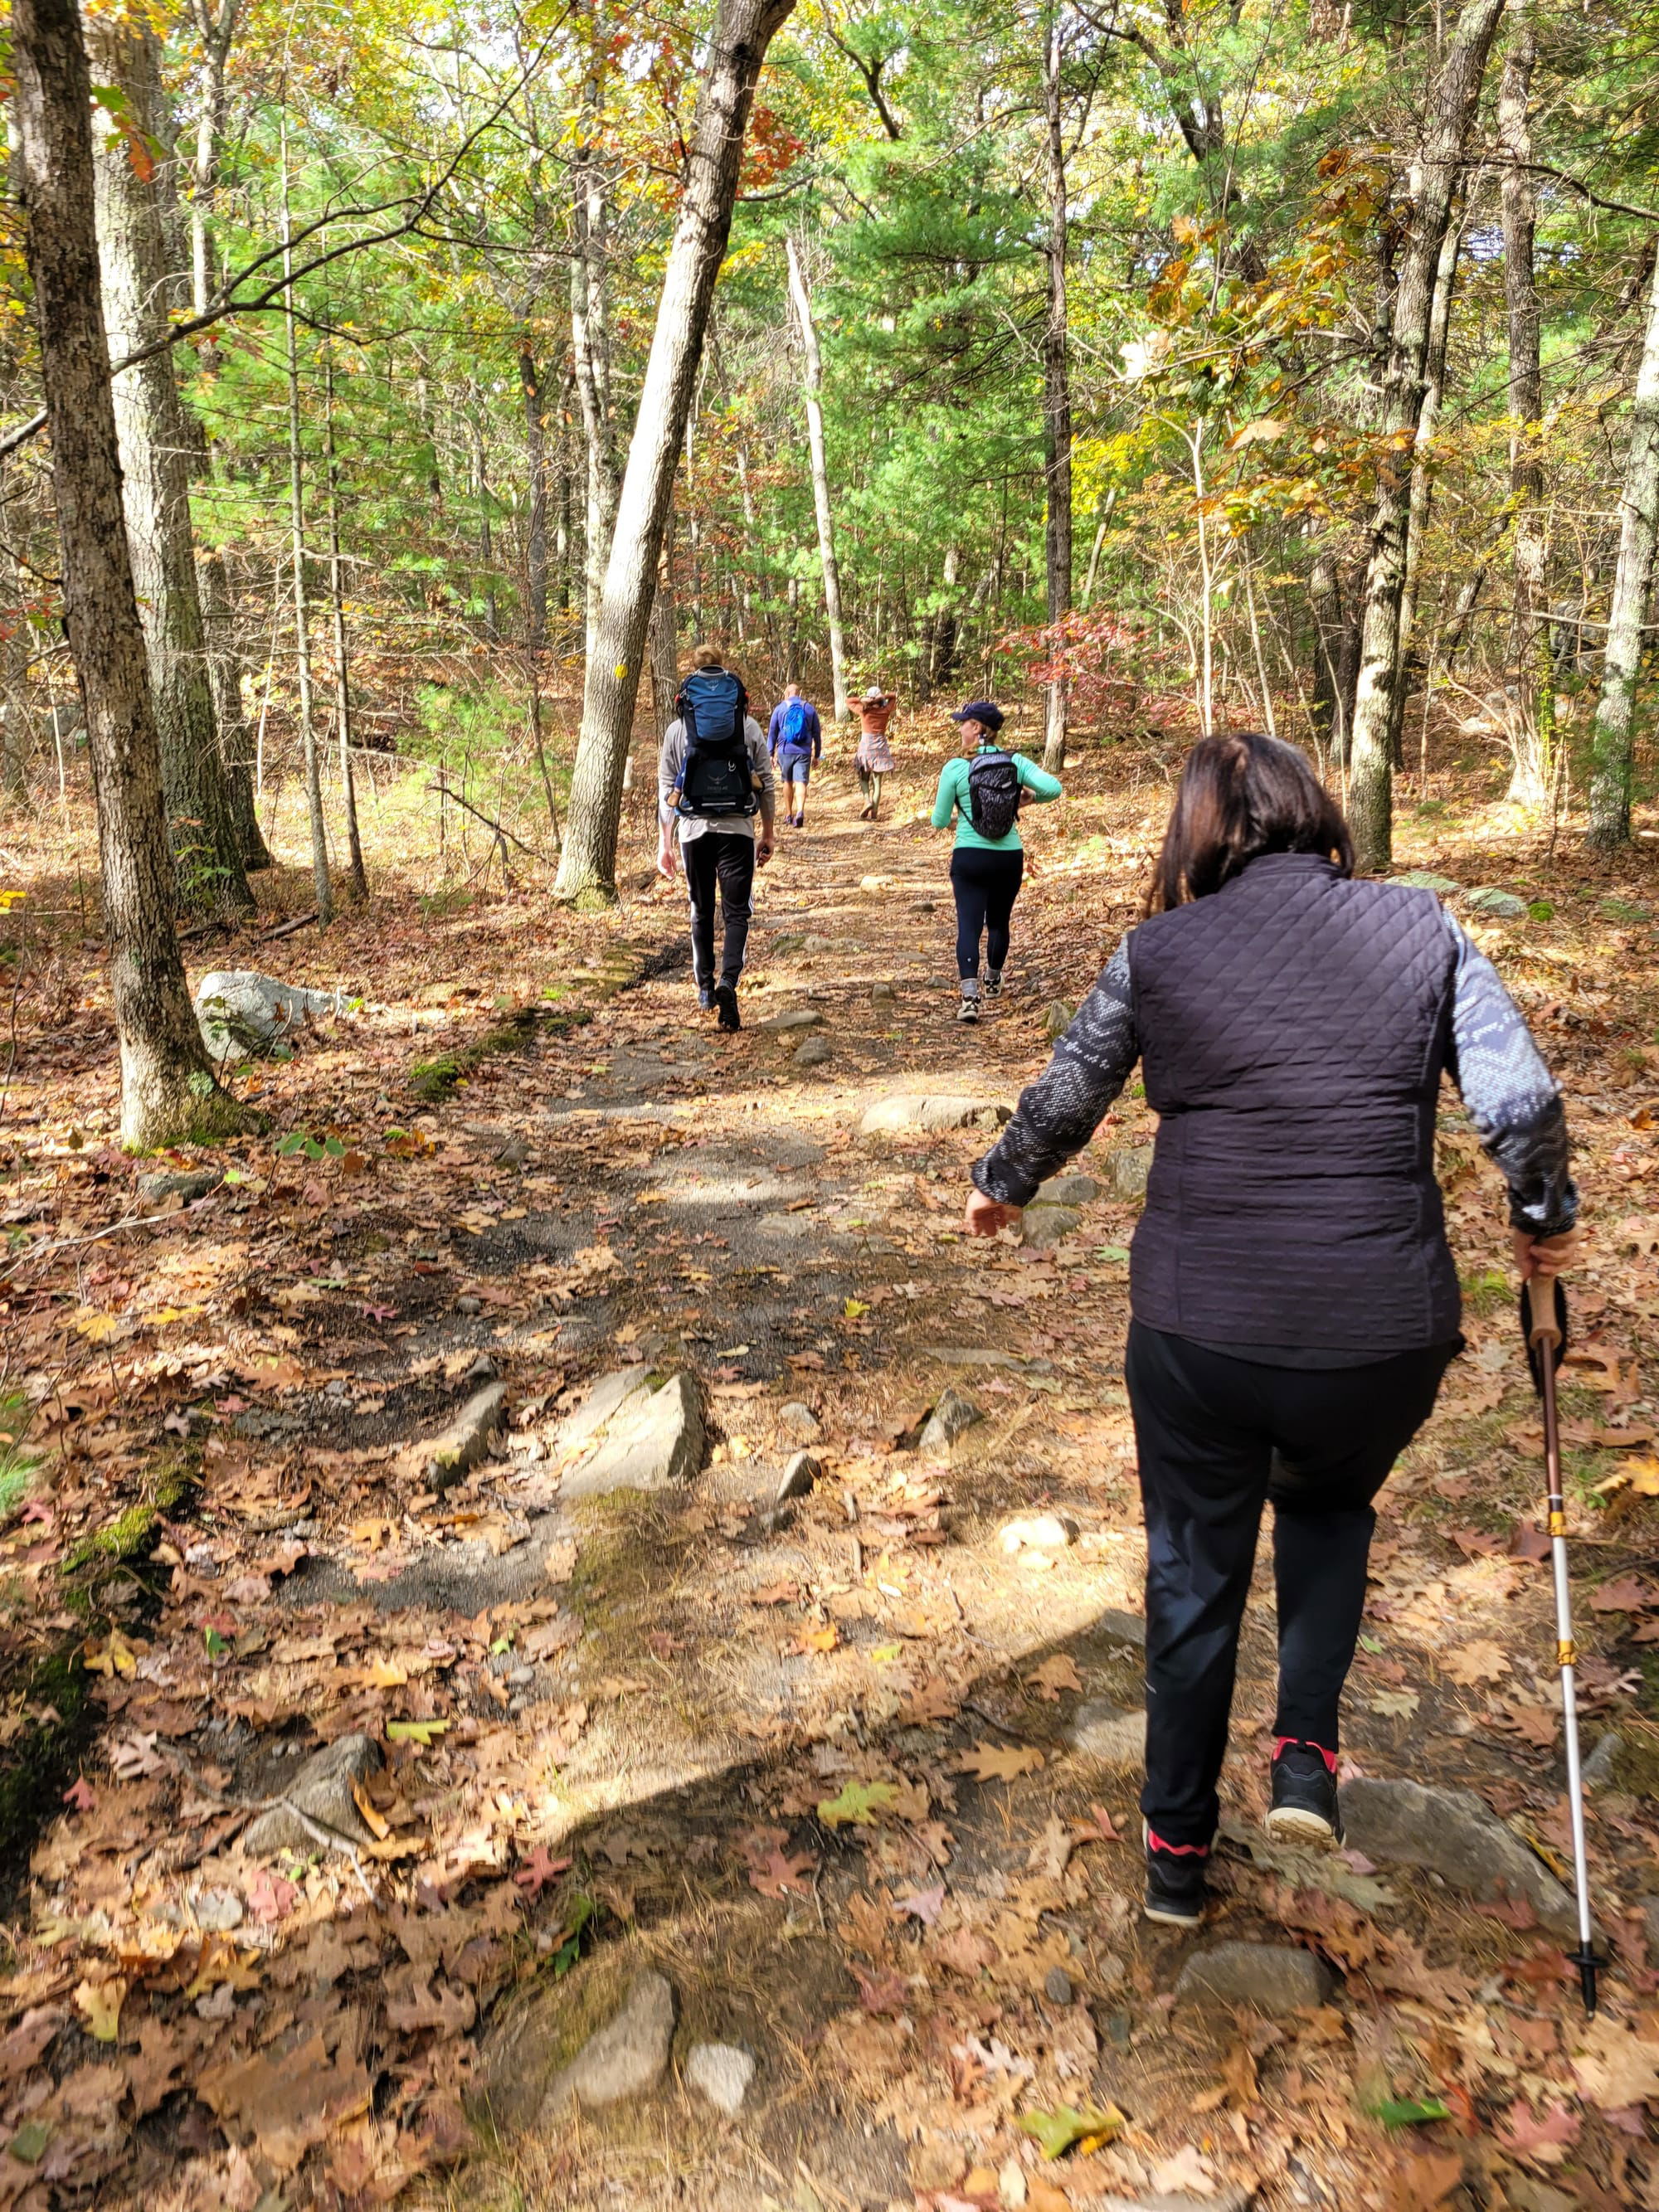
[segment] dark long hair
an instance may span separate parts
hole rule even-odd
[[[1256,856],[1270,853],[1312,854],[1332,860],[1344,876],[1353,873],[1353,849],[1346,821],[1302,753],[1287,743],[1254,731],[1206,737],[1194,745],[1186,761],[1146,905],[1149,915],[1217,892]]]

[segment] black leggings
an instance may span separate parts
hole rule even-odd
[[[994,975],[1001,972],[1008,956],[1011,915],[1023,881],[1024,850],[957,847],[951,855],[951,877],[957,917],[957,953],[959,975],[963,981],[977,980],[980,969],[980,942],[984,934],[987,967]]]
[[[683,845],[682,853],[690,902],[694,978],[700,988],[711,988],[714,979],[714,911],[717,889],[724,929],[720,981],[734,987],[741,976],[752,910],[752,892],[757,848],[752,836],[710,829]]]
[[[1261,1365],[1132,1322],[1125,1370],[1135,1427],[1146,1536],[1146,1783],[1140,1806],[1150,1826],[1166,1842],[1207,1845],[1219,1817],[1216,1784],[1226,1749],[1237,1644],[1264,1501],[1273,1503],[1279,1650],[1276,1735],[1337,1750],[1339,1704],[1359,1631],[1375,1516],[1370,1504],[1398,1456],[1429,1415],[1455,1344],[1437,1345],[1352,1368],[1315,1371]]]

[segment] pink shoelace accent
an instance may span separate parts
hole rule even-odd
[[[1338,1753],[1316,1743],[1289,1738],[1277,1738],[1274,1743],[1273,1758],[1276,1761],[1285,1747],[1310,1748],[1318,1752],[1331,1773],[1334,1775],[1338,1765]]]
[[[1148,1828],[1146,1839],[1149,1849],[1174,1856],[1196,1856],[1206,1858],[1209,1854],[1209,1846],[1178,1844],[1167,1842]]]

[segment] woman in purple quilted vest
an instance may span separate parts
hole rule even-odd
[[[1133,1239],[1126,1376],[1136,1430],[1146,1539],[1146,1915],[1181,1925],[1201,1917],[1243,1616],[1264,1501],[1273,1504],[1279,1662],[1269,1832],[1297,1844],[1340,1843],[1337,1715],[1361,1622],[1375,1494],[1432,1408],[1444,1370],[1461,1347],[1459,1289],[1432,1161],[1442,1075],[1449,1076],[1505,1183],[1520,1273],[1555,1273],[1566,1261],[1577,1207],[1560,1095],[1493,967],[1430,890],[1354,878],[1347,825],[1300,752],[1279,740],[1244,732],[1200,740],[1186,764],[1141,925],[1125,938],[994,1149],[975,1166],[967,1227],[985,1236],[1015,1224],[1041,1183],[1088,1141],[1139,1060],[1159,1123],[1144,1215]]]

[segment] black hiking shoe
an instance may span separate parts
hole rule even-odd
[[[1264,1822],[1267,1833],[1275,1841],[1293,1844],[1335,1847],[1344,1839],[1336,1778],[1336,1754],[1312,1743],[1282,1738],[1276,1744],[1272,1769],[1272,1803]]]
[[[1003,987],[1002,972],[999,970],[988,970],[983,980],[983,988],[987,997],[996,998],[1001,996]]]
[[[722,981],[715,988],[714,1001],[717,1011],[719,1027],[725,1031],[736,1032],[741,1029],[741,1022],[735,985]]]
[[[714,994],[712,987],[702,984],[698,988],[698,1003],[700,1010],[705,1012],[713,1012],[715,1003]]]
[[[1207,1894],[1206,1876],[1210,1851],[1207,1846],[1176,1846],[1166,1844],[1148,1828],[1144,1829],[1146,1863],[1146,1882],[1143,1910],[1145,1918],[1161,1924],[1190,1927],[1201,1922]]]

